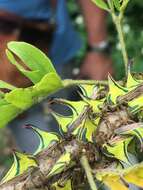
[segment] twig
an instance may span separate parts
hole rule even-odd
[[[108,81],[104,81],[90,80],[78,80],[66,79],[61,82],[63,82],[63,86],[66,87],[67,87],[80,84],[84,84],[99,85],[108,85]]]
[[[109,0],[107,1],[110,8],[110,13],[112,17],[112,19],[116,27],[119,39],[119,41],[121,45],[121,50],[122,54],[125,67],[126,75],[127,73],[128,59],[128,55],[125,42],[124,37],[122,25],[122,22],[125,9],[127,6],[128,2],[124,3],[124,4],[120,10],[120,13],[117,15],[114,9],[114,6],[112,1]]]
[[[123,57],[125,67],[126,75],[127,73],[127,69],[128,61],[128,57],[127,53],[126,46],[123,33],[122,24],[122,20],[120,19],[121,17],[113,15],[112,16],[114,19],[113,20],[115,24],[118,34],[119,39],[121,46],[121,50]]]
[[[83,155],[80,160],[81,164],[84,169],[89,183],[91,190],[97,190],[97,189],[93,176],[91,172],[91,169],[86,156],[84,155]]]

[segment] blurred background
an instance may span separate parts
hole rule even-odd
[[[133,71],[139,72],[143,72],[143,19],[143,11],[142,13],[143,7],[143,2],[139,0],[135,0],[130,2],[126,11],[125,17],[124,20],[124,26],[123,26],[127,48],[130,59],[133,59],[135,64],[133,66]],[[116,80],[120,80],[124,75],[124,67],[120,50],[120,45],[118,42],[118,38],[117,33],[114,26],[111,18],[109,14],[107,18],[108,35],[108,39],[111,44],[111,56],[113,61],[113,65],[115,69],[115,72],[114,76]],[[76,59],[77,64],[81,65],[80,64],[86,52],[87,38],[87,34],[85,30],[85,27],[84,20],[79,10],[80,10],[74,0],[69,0],[68,2],[68,6],[73,22],[73,24],[77,27],[79,32],[81,33],[82,37],[84,40],[84,48],[81,50]]]
[[[106,69],[106,77],[108,72],[112,71],[111,72],[116,80],[120,80],[124,75],[124,67],[120,50],[121,49],[115,28],[109,15],[105,14],[103,19],[106,20],[107,24],[104,29],[108,31],[107,34],[103,35],[103,39],[99,40],[99,42],[97,38],[97,43],[89,44],[90,42],[87,30],[87,20],[85,23],[86,14],[83,14],[83,9],[81,12],[81,6],[74,0],[68,0],[66,3],[60,2],[64,4],[59,4],[60,9],[56,8],[56,13],[54,13],[55,16],[50,19],[50,26],[45,25],[45,20],[41,22],[40,16],[37,23],[33,20],[32,15],[30,22],[27,22],[27,18],[21,22],[22,16],[14,18],[14,22],[9,21],[9,19],[6,19],[6,23],[1,17],[2,8],[0,6],[0,31],[2,30],[0,37],[1,62],[0,67],[0,71],[1,79],[12,83],[18,86],[26,86],[30,84],[24,77],[19,75],[19,73],[9,66],[3,52],[6,47],[6,43],[11,40],[19,40],[26,41],[35,45],[41,49],[48,54],[53,61],[58,71],[63,78],[81,78],[102,79],[102,76],[97,77],[93,77],[93,72],[90,76],[90,72],[86,73],[86,67],[84,68],[83,66],[87,62],[91,62],[86,59],[86,57],[90,50],[93,54],[95,48],[92,47],[93,45],[97,45],[96,49],[100,48],[98,53],[102,55],[102,48],[97,47],[102,44],[99,43],[103,41],[110,51],[104,52],[108,54],[103,60],[109,60],[107,64],[112,65],[112,68]],[[133,59],[134,63],[133,67],[133,71],[142,72],[143,70],[143,2],[139,0],[135,0],[130,2],[125,15],[123,30],[124,31],[127,48],[130,59]],[[19,146],[16,142],[10,130],[5,128],[6,129],[0,130],[0,175],[4,171],[5,167],[9,166],[11,162],[11,150],[14,148],[18,148]],[[59,29],[54,34],[55,26],[55,19],[60,26]],[[64,40],[66,37],[68,39],[69,45],[73,41],[75,41],[74,45],[68,46]],[[13,32],[14,30],[13,36],[9,35],[9,30]],[[4,34],[8,34],[8,38],[6,40]],[[1,2],[4,2],[2,6],[8,1],[4,0]],[[69,16],[70,18],[70,24],[72,21],[72,25],[69,25]],[[44,45],[41,41],[42,40],[46,42]],[[102,29],[104,24],[100,23]],[[53,3],[52,7],[55,7],[55,3]],[[24,23],[24,27],[20,25],[23,25],[20,23]],[[63,29],[64,32],[66,33],[61,34]],[[82,71],[84,72],[80,73],[80,67]],[[66,5],[66,11],[65,11],[64,7]],[[46,33],[48,30],[48,38]],[[60,34],[63,38],[59,38]],[[15,24],[15,19],[18,21]],[[19,27],[22,28],[19,32]],[[15,123],[11,125],[14,127]],[[50,39],[56,39],[53,41]],[[64,51],[60,51],[61,48]],[[94,64],[93,62],[91,69]],[[67,35],[68,33],[71,37]],[[49,51],[50,47],[52,49]],[[99,70],[101,69],[99,65]],[[94,71],[97,69],[95,67]],[[7,67],[4,65],[8,65]]]

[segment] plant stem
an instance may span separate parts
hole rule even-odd
[[[97,189],[93,176],[91,172],[91,169],[86,156],[84,155],[83,155],[80,160],[81,164],[84,169],[89,183],[91,190],[97,190]]]
[[[63,86],[66,87],[68,87],[74,85],[84,84],[99,85],[108,85],[108,82],[107,81],[103,81],[91,80],[78,80],[66,79],[61,82],[63,82]]]
[[[119,41],[121,45],[121,50],[122,54],[125,67],[125,71],[127,76],[128,60],[128,56],[125,42],[124,37],[122,25],[123,15],[124,17],[124,12],[126,8],[129,1],[128,1],[125,3],[124,4],[122,7],[122,9],[121,9],[119,14],[117,15],[114,8],[113,2],[111,0],[107,0],[108,4],[110,8],[110,13],[112,17],[112,19],[116,27],[119,39]]]
[[[124,62],[125,67],[125,71],[127,75],[128,60],[128,56],[126,48],[126,44],[125,43],[123,31],[122,26],[122,18],[121,20],[122,16],[121,18],[119,13],[119,16],[113,15],[112,14],[113,20],[114,22],[118,33],[119,41],[121,45],[121,50]]]

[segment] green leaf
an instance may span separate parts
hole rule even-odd
[[[12,90],[16,88],[16,87],[8,83],[1,80],[0,81],[0,89],[5,89]]]
[[[31,45],[24,42],[12,42],[8,43],[7,55],[10,61],[26,76],[34,83],[34,85],[30,87],[24,88],[17,88],[5,82],[1,81],[0,82],[0,89],[7,89],[11,91],[7,93],[2,93],[4,92],[0,91],[0,112],[1,110],[0,118],[1,124],[0,122],[0,127],[3,127],[9,122],[16,117],[16,116],[32,106],[33,105],[39,102],[49,95],[50,94],[55,92],[63,87],[62,81],[58,74],[56,72],[51,62],[47,56],[38,49],[35,47]],[[22,65],[25,64],[25,67]],[[17,61],[20,60],[19,62]]]
[[[21,114],[21,109],[18,108],[2,99],[0,101],[0,114],[1,112],[0,117],[0,128],[5,127],[5,125],[18,115],[20,112]]]
[[[107,10],[105,11],[109,11],[108,5],[106,4],[104,0],[92,0],[92,2],[96,4],[96,5],[102,9]]]
[[[7,56],[11,63],[15,65],[20,72],[22,73],[28,78],[35,84],[35,83],[40,82],[38,81],[42,78],[41,77],[39,74],[39,70],[31,71],[27,70],[21,65],[17,62],[12,53],[8,50],[6,50],[6,52]]]
[[[114,5],[119,12],[120,10],[120,6],[121,8],[120,1],[121,0],[113,0]]]
[[[56,72],[49,58],[41,51],[37,48],[27,43],[23,42],[9,42],[8,45],[7,55],[10,61],[25,75],[31,80],[34,84],[38,82],[42,79],[45,74],[52,72]],[[28,70],[24,68],[21,64],[17,62],[14,56],[15,55],[29,68]]]
[[[11,91],[10,92],[5,94],[4,99],[0,99],[0,112],[4,114],[0,114],[0,118],[1,124],[0,122],[0,127],[3,127],[9,122],[13,119],[19,114],[33,105],[37,103],[49,95],[49,94],[54,92],[62,87],[62,83],[59,77],[56,73],[49,73],[43,77],[40,82],[33,86],[26,88],[16,88]]]
[[[63,86],[62,82],[60,78],[56,73],[51,72],[47,74],[38,82],[38,83],[33,86],[33,91],[35,92],[33,92],[35,96],[46,96],[50,94],[51,93],[53,93],[63,87]]]
[[[5,100],[9,103],[10,103],[18,108],[23,109],[23,110],[33,105],[31,104],[34,104],[34,97],[31,95],[33,95],[32,93],[32,89],[30,88],[18,88],[16,89],[15,89],[9,93],[8,92],[5,96]]]
[[[130,0],[122,0],[122,7],[121,5],[120,11],[124,11],[126,8]]]
[[[32,87],[24,88],[17,88],[8,93],[6,93],[5,98],[5,100],[9,103],[13,104],[15,106],[24,110],[31,106],[38,101],[37,97],[38,98],[46,96],[50,95],[48,94],[52,92],[53,92],[61,87],[62,84],[60,79],[56,73],[49,73],[43,77],[41,81]]]

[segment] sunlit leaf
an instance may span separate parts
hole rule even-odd
[[[120,10],[120,6],[121,8],[120,1],[121,0],[113,0],[114,5],[119,12]]]
[[[1,81],[0,82],[0,89],[6,89],[10,90],[10,92],[4,93],[0,90],[0,113],[1,111],[0,120],[1,122],[0,127],[4,127],[4,126],[18,115],[35,104],[38,103],[46,97],[52,93],[62,88],[63,86],[62,81],[58,74],[56,72],[51,62],[47,56],[38,49],[35,47],[31,45],[24,42],[12,42],[8,43],[7,55],[10,61],[26,76],[34,83],[34,85],[30,87],[24,88],[17,88],[5,82]],[[22,65],[25,64],[25,66]],[[2,106],[1,104],[2,101]]]
[[[12,90],[16,88],[16,87],[8,83],[1,80],[0,81],[0,89],[5,89]]]
[[[42,78],[41,81],[33,86],[25,88],[16,88],[5,94],[3,98],[5,99],[1,100],[0,99],[0,105],[1,105],[0,110],[2,114],[1,113],[0,118],[1,124],[0,122],[0,127],[4,127],[7,123],[13,119],[19,114],[33,105],[39,102],[39,100],[45,97],[59,89],[62,85],[61,81],[58,76],[54,73],[49,73]],[[1,102],[5,102],[4,103],[2,106],[1,103]]]
[[[21,109],[18,108],[2,99],[0,101],[0,114],[1,112],[0,117],[0,128],[5,127],[5,125],[18,115],[20,112],[21,114]]]
[[[10,103],[18,108],[23,109],[25,109],[31,106],[34,102],[34,97],[31,95],[33,95],[32,93],[32,89],[30,88],[17,88],[11,91],[11,92],[6,94],[5,96],[5,100],[9,103]]]
[[[92,2],[96,4],[96,5],[102,9],[109,11],[108,5],[106,4],[104,0],[92,0]]]
[[[13,54],[8,50],[6,50],[6,53],[7,57],[12,64],[16,66],[18,70],[28,78],[35,84],[41,80],[41,76],[39,76],[39,70],[33,70],[35,71],[31,70],[31,71],[26,69],[20,64],[17,62]]]
[[[17,107],[22,109],[26,109],[31,106],[35,103],[38,102],[38,98],[42,97],[47,96],[51,93],[57,90],[62,86],[61,82],[59,78],[56,74],[52,73],[49,73],[42,78],[40,82],[31,87],[25,88],[17,88],[8,93],[6,93],[5,98],[5,99],[7,102],[12,104]]]
[[[16,42],[12,41],[14,42],[9,42],[7,46],[8,46],[7,56],[14,65],[16,65],[18,69],[30,79],[34,84],[40,81],[47,73],[53,72],[57,73],[56,72],[51,62],[47,56],[41,51],[37,48],[27,43],[23,42]],[[24,67],[18,63],[12,54],[12,53],[18,57],[30,70],[24,69]]]
[[[120,10],[120,11],[124,11],[128,4],[130,0],[122,0],[122,4]]]
[[[51,72],[52,73],[45,74],[45,75],[38,83],[33,86],[33,92],[34,96],[40,97],[49,95],[49,94],[53,93],[58,90],[62,87],[63,87],[62,81],[61,80],[59,76],[55,73]]]

